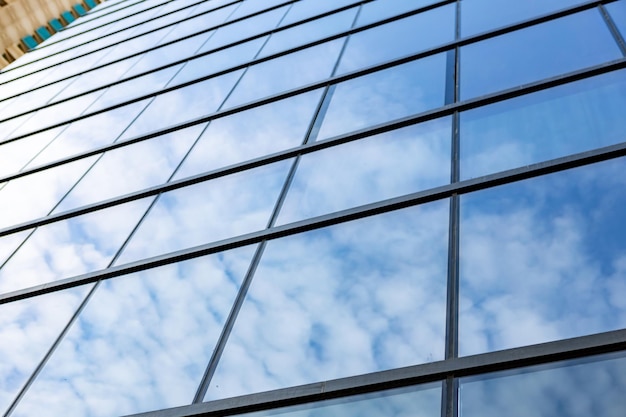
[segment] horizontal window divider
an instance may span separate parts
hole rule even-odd
[[[385,132],[406,126],[450,115],[456,111],[464,111],[517,97],[560,85],[621,69],[626,68],[626,57],[593,67],[557,76],[536,82],[448,105],[421,113],[359,130],[335,137],[312,143],[297,148],[299,153],[306,153],[338,144]],[[378,70],[382,67],[397,65],[397,61],[385,64],[343,75],[265,98],[171,126],[165,129],[155,131],[119,142],[99,147],[92,150],[0,178],[0,183],[5,182],[105,152],[170,133],[267,104],[320,88],[330,84],[339,82]],[[67,121],[57,125],[6,140],[1,145],[25,138],[34,134],[65,125]],[[267,163],[281,160],[277,155],[285,154],[284,158],[290,158],[292,150],[287,150],[267,157]],[[111,110],[120,106],[103,109],[80,118],[87,117]],[[152,97],[147,96],[140,99]]]
[[[408,56],[414,59],[431,55],[450,49],[477,42],[557,18],[595,7],[601,4],[610,3],[618,0],[592,0],[580,5],[510,25],[491,31],[449,42]],[[446,0],[406,13],[342,32],[314,41],[262,58],[212,74],[206,75],[191,81],[189,83],[199,82],[233,70],[239,68],[273,59],[346,36],[360,32],[441,6],[451,3],[451,0]],[[232,47],[265,36],[282,31],[318,18],[322,16],[326,16],[353,7],[359,3],[366,3],[372,0],[368,0],[364,2],[359,2],[287,25],[278,29],[274,29],[183,59],[150,70],[76,95],[51,104],[59,103],[146,75]],[[181,38],[128,56],[52,82],[47,84],[43,84],[29,91],[33,91],[107,66],[121,61],[189,38],[247,18],[247,16]],[[14,98],[25,92],[21,92],[0,100],[0,102]],[[400,62],[402,58],[389,62],[394,63]],[[14,81],[10,80],[0,84],[0,85]],[[2,121],[11,119],[18,116],[13,116]],[[36,109],[46,108],[49,104]],[[20,115],[35,111],[30,110]]]
[[[0,295],[0,304],[6,303],[77,286],[170,264],[232,249],[322,228],[448,198],[455,194],[464,194],[587,165],[626,156],[626,141],[618,144],[504,171],[476,178],[461,181],[340,211],[221,240],[149,258],[32,287]],[[88,212],[86,207],[46,218],[2,230],[0,236],[6,235]],[[198,180],[201,176],[180,180],[190,182]],[[95,211],[97,204],[89,206],[89,211]],[[117,199],[117,204],[125,199]],[[114,205],[110,199],[107,204]]]
[[[484,373],[514,369],[527,366],[548,364],[565,360],[582,358],[594,355],[618,352],[626,349],[626,329],[607,332],[481,354],[450,359],[407,367],[281,389],[212,401],[208,402],[132,415],[132,417],[180,417],[230,415],[326,400],[431,382],[443,381],[447,376],[458,377],[476,375]]]

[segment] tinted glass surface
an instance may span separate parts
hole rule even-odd
[[[626,198],[620,191],[625,185],[623,173],[625,160],[622,158],[461,196],[460,303],[459,351],[461,355],[474,354],[613,330],[626,326],[626,307],[622,295],[626,289],[624,278],[626,267],[626,227],[624,223],[614,221],[622,216]]]
[[[460,128],[461,158],[461,178],[466,179],[589,150],[622,142],[625,138],[626,120],[623,116],[623,110],[626,106],[626,72],[622,70],[568,84],[462,113]]]
[[[583,12],[520,30],[473,44],[461,47],[461,83],[460,88],[461,98],[466,99],[536,81],[548,77],[597,65],[610,60],[620,58],[621,53],[597,9]]]
[[[460,416],[465,417],[480,416],[491,417],[505,414],[515,417],[535,416],[539,417],[560,416],[583,417],[591,414],[608,417],[620,417],[626,406],[626,401],[623,394],[626,387],[626,360],[623,354],[611,354],[588,359],[556,363],[552,365],[524,368],[517,371],[490,374],[480,377],[462,379],[460,389]]]
[[[448,205],[447,200],[268,242],[207,394],[207,400],[263,391],[421,363],[442,359],[444,343],[447,253]]]

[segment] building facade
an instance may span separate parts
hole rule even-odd
[[[626,409],[626,194],[626,0],[374,0],[108,0],[0,71],[0,409],[5,416],[54,416],[347,415],[444,417],[503,416],[623,416]]]

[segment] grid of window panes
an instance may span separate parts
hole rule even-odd
[[[222,415],[227,414],[305,416],[318,415],[505,416],[622,416],[626,406],[626,116],[626,0],[374,0],[109,0],[0,72],[0,411],[6,416]]]

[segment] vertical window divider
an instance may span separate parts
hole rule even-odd
[[[620,32],[611,16],[608,12],[606,8],[603,4],[599,4],[598,8],[603,19],[616,42],[622,54],[622,55],[626,57],[626,42],[623,36]]]
[[[460,197],[456,192],[450,198],[449,233],[448,258],[446,330],[445,341],[445,361],[458,357],[459,281],[459,244],[460,210]],[[453,51],[448,52],[448,67],[446,73],[447,93],[446,104],[459,102],[460,60],[460,48],[457,44]],[[441,413],[442,417],[458,417],[458,380],[452,373],[447,375],[443,382],[442,397],[442,408]],[[451,183],[458,182],[460,178],[459,165],[459,114],[458,110],[452,114],[451,151]],[[461,0],[457,0],[455,18],[455,41],[460,40]]]

